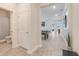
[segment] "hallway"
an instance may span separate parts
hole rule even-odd
[[[42,36],[41,34],[42,38],[45,38],[43,39],[42,40],[42,45],[43,45],[41,49],[41,50],[44,49],[42,56],[43,55],[56,55],[57,56],[62,55],[62,53],[63,49],[67,50],[67,41],[66,41],[68,33],[67,35],[65,32],[69,31],[65,29],[67,29],[67,21],[66,23],[67,19],[66,11],[67,13],[66,7],[67,9],[65,2],[64,4],[60,4],[54,3],[55,4],[50,4],[47,6],[42,7],[41,10],[41,17],[42,23],[41,21],[42,27],[41,25],[41,30]]]

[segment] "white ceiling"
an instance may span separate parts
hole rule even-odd
[[[63,17],[64,14],[66,10],[66,6],[65,8],[66,4],[62,3],[51,3],[53,4],[48,4],[48,5],[42,8],[42,13],[43,17],[53,17],[51,18]],[[54,5],[56,8],[53,8]],[[56,15],[57,15],[57,16],[56,17]]]

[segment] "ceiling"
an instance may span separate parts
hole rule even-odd
[[[52,18],[59,18],[60,17],[60,18],[63,17],[66,11],[66,4],[65,3],[52,3],[52,4],[48,4],[48,5],[46,4],[46,6],[43,6],[41,9],[42,9],[42,15],[43,15],[43,17],[51,18],[52,17]],[[44,5],[45,5],[45,4]]]

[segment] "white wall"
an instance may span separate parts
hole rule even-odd
[[[79,55],[79,4],[69,4],[68,11],[69,11],[68,14],[68,19],[69,31],[71,37],[72,47],[73,51],[76,51]]]
[[[34,48],[41,47],[42,43],[41,45],[41,23],[40,25],[41,21],[41,17],[40,19],[41,15],[40,17],[40,11],[41,11],[39,7],[39,6],[36,5],[38,4],[32,4],[32,16],[31,20],[32,18],[31,25],[32,25],[31,29],[32,37],[32,41],[30,41],[35,43],[31,44],[36,47]]]
[[[37,5],[31,4],[20,4],[18,10],[18,15],[19,13],[18,18],[18,34],[19,36],[18,37],[20,41],[19,40],[20,46],[21,46],[29,50],[32,50],[40,46],[41,42],[40,44],[41,39],[39,38],[41,38],[40,33],[41,35],[40,29],[40,25],[42,25],[38,22],[40,21],[39,15],[40,17],[39,12],[39,7],[35,6]]]

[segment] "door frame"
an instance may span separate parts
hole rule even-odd
[[[14,28],[14,22],[13,24],[14,19],[13,18],[14,10],[12,10],[2,7],[0,7],[2,9],[8,12],[9,12],[10,25],[10,35],[12,42],[12,46],[10,47],[14,48],[18,46],[18,44],[15,45],[16,41],[14,40],[15,36],[14,31],[15,33]]]

